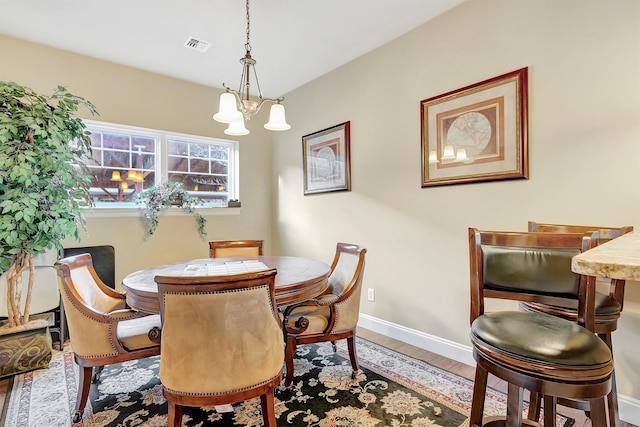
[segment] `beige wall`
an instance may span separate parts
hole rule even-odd
[[[606,1],[470,0],[406,35],[288,94],[286,111],[293,130],[274,138],[274,237],[279,251],[329,259],[337,240],[358,243],[368,248],[364,288],[376,288],[376,302],[362,301],[361,312],[379,319],[469,346],[468,260],[467,227],[500,230],[526,230],[528,220],[580,224],[633,225],[640,231],[640,1]],[[530,179],[421,188],[420,139],[420,101],[523,67],[529,67],[529,95]],[[352,192],[303,196],[301,136],[347,121],[351,122]],[[619,391],[629,397],[640,399],[640,358],[638,354],[640,327],[640,283],[630,283],[620,330],[614,334]]]
[[[88,111],[79,111],[81,117],[109,122],[204,136],[231,139],[223,133],[225,127],[210,118],[217,110],[220,90],[190,83],[87,57],[7,37],[0,36],[0,80],[14,81],[44,93],[50,93],[58,85],[66,86],[70,92],[90,100],[98,109],[100,117],[90,117]],[[116,282],[132,271],[161,262],[169,262],[208,256],[208,239],[251,238],[265,239],[266,252],[270,254],[271,240],[271,133],[261,127],[268,117],[260,117],[249,124],[251,134],[240,138],[240,180],[242,208],[222,209],[230,214],[206,215],[208,235],[206,239],[199,239],[194,216],[162,216],[158,230],[153,236],[146,237],[144,227],[136,210],[132,210],[128,216],[109,218],[88,216],[87,233],[83,233],[81,243],[69,238],[63,242],[67,247],[106,244],[114,245],[116,252]]]

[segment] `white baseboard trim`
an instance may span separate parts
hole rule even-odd
[[[471,366],[475,366],[471,347],[396,324],[361,313],[360,312],[358,325],[377,333],[434,353]],[[640,400],[618,394],[618,399],[620,419],[633,425],[640,426]]]

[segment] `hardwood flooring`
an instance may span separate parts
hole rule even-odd
[[[452,360],[447,358],[396,340],[360,327],[358,330],[358,336],[404,354],[465,377],[472,380],[474,376],[474,367],[469,366]],[[592,427],[590,420],[580,411],[565,407],[561,408],[563,413],[574,418],[576,421],[574,427]],[[0,411],[2,411],[10,379],[0,380]],[[506,384],[502,381],[490,376],[489,385],[499,390],[506,392]],[[638,427],[622,421],[620,427]]]

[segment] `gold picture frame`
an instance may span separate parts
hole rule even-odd
[[[351,191],[350,158],[350,121],[348,121],[302,137],[303,153],[304,195],[340,191]]]
[[[527,67],[421,101],[422,187],[508,179],[528,179],[528,110]]]

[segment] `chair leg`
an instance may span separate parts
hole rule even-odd
[[[337,346],[335,341],[331,341],[331,343],[334,353],[337,352]]]
[[[541,401],[542,397],[539,392],[531,391],[529,401],[530,401],[527,415],[527,419],[533,421],[538,421],[540,417],[541,409]]]
[[[477,364],[473,389],[473,394],[471,410],[469,421],[470,427],[478,426],[482,426],[482,423],[487,382],[488,375],[487,371],[478,365]]]
[[[505,427],[522,427],[523,407],[523,389],[515,384],[509,383],[508,385],[507,408],[507,417]]]
[[[556,427],[556,414],[557,416],[556,410],[557,398],[554,396],[548,396],[544,395],[544,427]]]
[[[97,366],[93,368],[93,373],[91,381],[92,383],[96,383],[100,378],[100,376],[103,370],[104,370],[104,366]]]
[[[168,410],[168,414],[167,427],[181,427],[182,423],[183,407],[168,399],[167,398]]]
[[[296,350],[296,340],[294,336],[289,335],[287,338],[285,357],[286,373],[285,382],[285,386],[290,386],[292,382],[293,378],[294,370],[293,365],[294,365],[293,361]]]
[[[275,405],[274,390],[272,389],[260,397],[261,401],[261,408],[263,417],[264,427],[277,427],[276,421],[275,410]]]
[[[348,337],[347,340],[348,348],[351,364],[353,371],[352,378],[356,379],[355,378],[359,369],[359,366],[357,356],[355,340],[355,336],[351,335],[353,336]]]
[[[75,411],[72,419],[73,423],[77,423],[81,420],[88,397],[90,389],[92,376],[92,367],[83,367],[81,366],[79,370],[78,388],[76,400]]]
[[[607,399],[605,398],[598,398],[590,401],[590,415],[591,421],[593,426],[608,426],[607,417],[606,405],[605,403]]]

